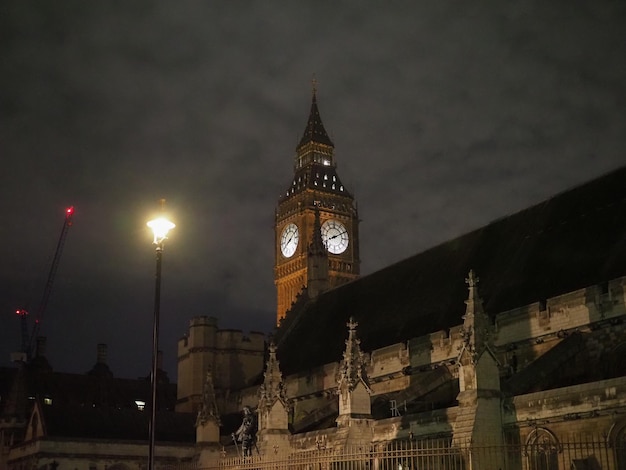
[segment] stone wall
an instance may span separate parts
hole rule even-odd
[[[536,360],[552,351],[563,342],[579,336],[579,348],[571,360],[559,365],[557,373],[548,372],[548,379],[561,375],[575,380],[576,372],[607,377],[607,367],[619,368],[626,343],[624,288],[626,278],[619,278],[600,286],[592,286],[495,315],[493,336],[496,359],[499,363],[501,376],[505,379],[532,365],[537,366]],[[367,372],[372,390],[371,400],[383,403],[391,396],[417,398],[424,393],[432,403],[437,402],[437,393],[445,394],[449,403],[458,385],[456,360],[462,343],[460,317],[459,325],[447,331],[440,331],[369,352]],[[561,418],[554,422],[555,432],[591,429],[606,431],[606,419],[592,414],[604,410],[608,405],[622,407],[626,404],[626,397],[618,389],[612,403],[609,398],[613,392],[595,393],[596,398],[585,399],[567,409],[565,397],[589,387],[594,390],[598,386],[594,383],[521,395],[506,403],[515,410],[505,412],[505,429],[515,428],[519,439],[526,439],[538,421],[548,419],[549,408],[558,407]],[[298,424],[319,421],[338,412],[336,394],[338,361],[285,378],[286,395],[293,405],[291,424],[294,430],[300,429]],[[402,415],[378,420],[374,427],[374,440],[408,435],[421,436],[451,433],[457,407],[422,412],[408,411],[400,406],[398,412]],[[225,413],[238,412],[244,405],[257,406],[257,387],[249,387],[228,393],[220,392],[220,412]],[[291,437],[305,447],[317,433],[301,433]],[[192,347],[186,346],[178,350],[183,364]],[[625,375],[622,370],[615,370],[613,376]],[[239,336],[228,337],[238,344]],[[254,375],[251,362],[248,376]],[[457,386],[450,388],[452,381]]]
[[[125,468],[129,470],[145,470],[148,453],[148,447],[147,442],[105,440],[70,439],[40,439],[28,441],[11,449],[7,465],[7,470],[22,470],[26,468],[47,468],[54,461],[58,462],[58,469],[90,470],[94,468],[100,469],[107,468]],[[167,466],[174,467],[193,460],[196,452],[195,444],[164,445],[158,444],[155,461],[157,468],[162,468]]]

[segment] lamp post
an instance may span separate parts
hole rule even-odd
[[[151,412],[149,426],[149,455],[148,470],[154,470],[155,448],[156,412],[157,404],[157,386],[158,352],[159,329],[160,307],[161,273],[162,256],[164,245],[168,232],[175,227],[175,224],[162,216],[147,223],[148,227],[153,231],[154,237],[153,244],[156,245],[156,267],[155,286],[154,309],[152,348],[151,392]]]

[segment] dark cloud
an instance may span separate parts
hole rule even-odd
[[[622,164],[626,147],[624,5],[620,2],[522,2],[461,3],[444,1],[421,4],[401,2],[177,2],[4,2],[0,8],[0,114],[1,194],[0,364],[8,364],[8,353],[19,345],[19,323],[12,310],[20,305],[36,310],[61,227],[63,207],[74,203],[77,209],[42,330],[49,338],[49,357],[57,369],[83,372],[94,364],[96,342],[108,342],[111,368],[120,376],[146,375],[149,368],[154,256],[145,224],[162,196],[178,225],[164,253],[163,346],[171,376],[175,370],[175,343],[194,314],[218,316],[222,327],[270,331],[274,319],[273,250],[273,213],[278,197],[290,182],[295,148],[306,123],[312,74],[317,76],[321,116],[334,141],[341,179],[356,195],[360,208],[362,269],[365,274],[524,207]]]

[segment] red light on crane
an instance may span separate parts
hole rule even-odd
[[[72,225],[72,219],[74,212],[74,206],[69,206],[71,207],[66,208],[66,223],[68,226]]]

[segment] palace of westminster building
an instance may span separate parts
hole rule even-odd
[[[277,328],[273,336],[219,328],[216,318],[201,316],[190,319],[188,332],[178,343],[178,368],[176,385],[162,377],[158,402],[157,461],[158,468],[229,467],[223,462],[244,450],[232,438],[241,422],[241,409],[251,409],[256,419],[254,457],[301,454],[326,449],[398,445],[417,446],[443,441],[447,450],[459,449],[457,467],[431,463],[421,468],[512,469],[626,469],[626,167],[613,172],[368,275],[360,276],[359,219],[356,201],[338,175],[333,144],[321,121],[315,89],[305,131],[296,149],[293,178],[278,201],[275,213],[274,277],[277,295]],[[145,468],[145,414],[137,409],[137,396],[147,397],[146,382],[113,378],[106,364],[106,346],[100,345],[95,367],[85,376],[52,372],[42,350],[33,363],[0,372],[0,470],[52,469],[117,470]],[[572,442],[592,442],[598,446],[580,446],[577,454],[564,456]],[[372,457],[365,466],[382,465]]]

